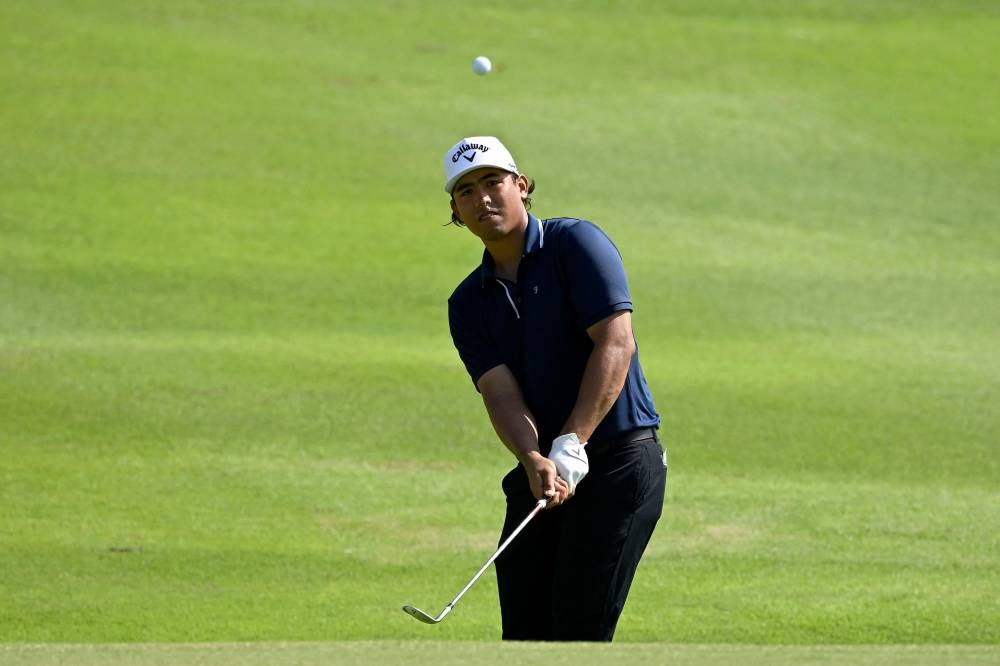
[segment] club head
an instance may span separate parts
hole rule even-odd
[[[429,615],[425,612],[411,605],[404,605],[402,610],[416,619],[427,624],[436,624],[440,621]]]
[[[448,606],[441,615],[435,618],[423,611],[411,605],[405,605],[401,609],[414,618],[427,624],[437,624],[441,622],[445,615],[452,609]]]

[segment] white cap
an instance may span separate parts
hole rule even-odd
[[[496,167],[519,175],[514,159],[504,145],[496,137],[488,136],[478,136],[463,138],[445,153],[443,161],[446,180],[445,191],[451,194],[457,182],[462,176],[470,171],[485,167]]]

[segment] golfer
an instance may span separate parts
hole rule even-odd
[[[609,238],[595,224],[575,218],[538,219],[529,213],[534,182],[520,172],[507,148],[494,136],[463,138],[444,154],[445,190],[451,197],[452,222],[476,235],[485,245],[481,263],[459,284],[449,299],[449,324],[454,344],[483,401],[496,434],[520,463],[501,482],[508,506],[501,541],[522,521],[539,499],[549,498],[547,507],[496,561],[504,640],[611,641],[639,561],[662,511],[666,482],[666,456],[658,436],[659,418],[641,367],[632,329],[632,304],[621,256]]]

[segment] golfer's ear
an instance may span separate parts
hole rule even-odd
[[[527,196],[530,192],[529,191],[530,187],[530,183],[526,175],[520,174],[516,176],[517,183],[520,191],[523,196]]]

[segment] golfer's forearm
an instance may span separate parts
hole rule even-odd
[[[630,338],[626,340],[620,339],[605,340],[594,347],[586,365],[576,404],[564,426],[562,433],[576,433],[581,441],[588,441],[597,427],[607,414],[621,392],[627,377],[630,362],[635,350],[634,343]]]
[[[533,417],[520,396],[508,395],[484,395],[484,402],[492,424],[498,436],[511,453],[522,463],[533,455],[539,455],[538,434]]]
[[[523,463],[533,455],[539,455],[538,434],[534,418],[525,401],[521,390],[514,375],[506,365],[500,365],[484,373],[477,383],[492,424],[498,436],[508,449]]]

